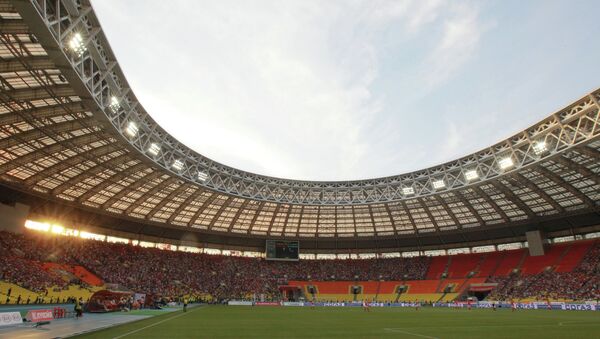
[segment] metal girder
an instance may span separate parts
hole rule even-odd
[[[249,199],[245,199],[241,206],[239,208],[231,222],[228,228],[228,232],[232,232],[231,231],[239,218],[239,217],[241,214],[243,212],[250,201]],[[209,227],[212,227],[213,223],[211,221],[211,226]],[[248,232],[250,229],[249,227]],[[258,213],[258,211],[255,212]]]
[[[530,218],[535,218],[536,215],[526,203],[503,184],[497,181],[491,181],[490,183],[499,191],[504,194],[506,198],[512,202],[522,211]]]
[[[121,183],[119,182],[129,176],[149,168],[145,163],[139,163],[117,172],[107,179],[104,180],[95,186],[90,189],[85,193],[80,196],[77,201],[81,203],[88,200],[88,199],[102,191],[111,185]],[[112,169],[116,171],[116,167]]]
[[[214,215],[209,224],[208,227],[209,230],[212,230],[212,228],[216,222],[220,217],[223,212],[231,203],[234,199],[231,197],[227,196],[227,198],[219,208],[216,214]]]
[[[82,124],[89,123],[92,119],[88,117],[82,119],[57,123],[47,126],[42,129],[33,129],[23,132],[14,135],[0,140],[0,149],[4,149],[8,148],[44,137],[50,134],[58,135],[64,133],[85,128],[87,127]]]
[[[211,196],[209,196],[205,202],[201,205],[188,222],[188,227],[192,227],[199,216],[205,209],[208,206],[219,196],[219,193],[214,192]]]
[[[497,162],[504,157],[512,157],[515,170],[538,162],[552,155],[569,149],[600,135],[598,124],[598,107],[595,101],[596,92],[586,96],[535,125],[499,143],[481,151],[442,165],[406,174],[368,180],[329,182],[302,181],[268,177],[242,171],[213,161],[191,150],[177,141],[150,118],[131,92],[123,73],[118,65],[110,67],[116,61],[94,11],[69,12],[70,16],[63,19],[62,14],[43,9],[46,0],[31,3],[47,25],[46,29],[62,44],[62,32],[77,28],[89,43],[87,51],[81,57],[65,53],[65,59],[69,61],[100,108],[119,133],[123,134],[124,124],[134,120],[139,127],[139,135],[135,138],[125,138],[142,153],[147,153],[151,142],[161,144],[161,155],[151,158],[173,174],[194,184],[216,191],[245,198],[278,203],[319,205],[362,205],[370,203],[395,201],[437,194],[431,183],[442,178],[447,184],[447,189],[451,190],[474,185],[464,178],[467,171],[476,170],[483,182],[504,175]],[[107,88],[110,94],[120,99],[120,110],[108,109],[109,97],[102,91],[97,91],[99,80],[103,88]],[[91,77],[83,73],[82,60],[90,61],[98,77]],[[545,154],[537,154],[532,146],[538,141],[545,141],[549,151]],[[183,162],[183,168],[180,172],[170,166],[175,159]],[[402,187],[414,187],[415,193],[408,196],[403,193]],[[207,181],[198,181],[198,172],[207,173]],[[57,48],[56,43],[42,42],[44,48]],[[89,8],[89,1],[81,1],[82,8]],[[55,17],[61,17],[58,29]]]
[[[79,163],[87,161],[93,161],[98,162],[98,159],[109,154],[122,150],[118,145],[114,143],[103,145],[91,150],[86,150],[85,153],[76,154],[76,155],[60,161],[51,166],[44,169],[26,179],[25,180],[25,185],[32,186],[41,180],[45,179],[72,167]]]
[[[586,206],[590,207],[594,207],[595,205],[594,201],[586,195],[568,183],[561,177],[557,174],[541,166],[535,166],[534,170],[557,184],[565,189],[569,192],[574,196],[581,200]]]
[[[184,209],[193,201],[204,192],[206,191],[196,186],[196,190],[185,199],[182,204],[178,206],[175,210],[169,217],[167,220],[167,224],[171,224],[177,216],[179,216],[183,210]]]
[[[35,70],[54,69],[55,67],[54,63],[46,56],[35,56],[21,59],[14,58],[16,59],[3,60],[0,64],[0,73],[15,72],[29,71],[30,69]]]
[[[58,97],[63,97],[74,96],[76,95],[74,91],[70,85],[66,84],[61,84],[49,87],[23,88],[1,92],[0,95],[0,99],[7,102],[13,101],[30,101],[40,99],[49,98],[49,94],[51,94],[51,97],[57,96]]]
[[[247,232],[249,233],[253,230],[255,223],[255,222],[263,208],[266,203],[267,202],[262,201],[261,203],[260,201],[258,208],[257,206],[256,212],[253,217],[251,221]],[[232,222],[232,226],[234,223],[235,222]]]
[[[113,168],[127,162],[132,161],[131,154],[126,153],[109,160],[108,163],[103,162],[98,164],[91,168],[73,177],[59,185],[52,190],[51,194],[55,196],[62,193],[70,187],[74,187],[78,184],[86,179],[94,176],[106,169],[111,167]]]
[[[104,203],[102,204],[102,208],[105,209],[110,207],[116,202],[128,194],[134,192],[139,188],[149,182],[161,176],[166,175],[165,173],[159,170],[154,170],[154,171],[138,179],[129,185],[126,185],[122,190],[115,194]]]
[[[150,219],[151,218],[163,208],[168,203],[173,201],[173,198],[180,194],[190,187],[191,186],[187,185],[183,182],[181,182],[179,186],[175,189],[170,192],[166,197],[160,200],[158,204],[147,214],[146,219]]]
[[[23,115],[29,115],[38,120],[48,119],[54,117],[68,115],[73,113],[81,113],[87,111],[83,106],[81,102],[71,102],[60,104],[55,105],[33,108],[15,112],[0,115],[0,126],[13,124],[24,121]]]
[[[26,34],[30,33],[29,26],[23,20],[17,19],[11,20],[0,20],[0,32],[3,34]]]
[[[0,173],[8,172],[14,169],[30,163],[37,159],[56,153],[62,150],[68,149],[62,142],[52,144],[39,149],[36,149],[24,155],[18,157],[11,161],[4,164],[0,165]],[[93,133],[79,136],[64,140],[65,141],[75,145],[83,146],[89,143],[95,142],[101,139],[100,135]]]
[[[458,199],[469,211],[472,215],[478,222],[480,226],[484,226],[487,224],[486,223],[481,216],[475,209],[470,202],[468,202],[462,193],[461,190],[457,190],[453,192],[454,194]],[[504,214],[499,214],[501,217],[506,222],[508,221],[508,217]],[[447,206],[447,204],[444,205]]]
[[[271,233],[274,221],[280,209],[283,204],[276,204],[275,209],[268,225],[267,234],[271,235]],[[282,232],[284,231],[285,223],[284,224],[282,227]],[[289,213],[289,207],[288,209],[288,215]]]
[[[424,200],[420,200],[419,198],[419,204],[422,206],[431,222],[435,229],[435,230],[439,232],[440,231],[439,226],[436,221],[432,214]]]
[[[545,201],[560,213],[565,211],[563,207],[549,195],[535,184],[520,173],[516,172],[514,176],[517,181],[518,182],[537,194]]]
[[[482,190],[479,186],[473,186],[472,188],[473,190],[477,195],[485,200],[504,221],[505,222],[510,222],[510,219],[504,211],[499,207],[497,203],[492,200],[489,195]]]
[[[130,214],[135,208],[141,206],[139,205],[151,198],[158,192],[177,180],[179,180],[175,177],[168,177],[168,178],[157,184],[138,198],[125,210],[124,214]]]
[[[577,163],[570,159],[560,156],[552,159],[566,167],[574,170],[580,174],[587,179],[594,181],[596,184],[600,184],[600,175],[592,171],[586,167],[578,163]]]
[[[458,229],[462,229],[462,226],[458,220],[455,214],[451,210],[448,206],[441,198],[439,195],[434,195],[433,197],[446,212],[454,222]]]

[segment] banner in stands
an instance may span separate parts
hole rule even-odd
[[[34,322],[49,321],[53,320],[53,311],[48,309],[45,309],[41,310],[29,310],[26,317],[28,321]]]
[[[19,312],[2,312],[4,313],[0,313],[0,326],[4,326],[20,324],[22,323],[22,318]]]
[[[231,300],[233,301],[228,301],[228,305],[233,306],[253,306],[254,303],[251,301],[241,301]]]
[[[255,306],[280,306],[280,303],[278,302],[254,302]]]

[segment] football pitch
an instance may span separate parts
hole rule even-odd
[[[192,308],[186,313],[179,311],[79,336],[76,338],[388,338],[490,338],[600,338],[600,312],[586,311],[574,311],[520,310],[514,313],[509,310],[474,309],[422,308],[417,311],[410,308],[373,308],[368,313],[357,307],[320,307],[313,309],[304,307],[203,306]]]

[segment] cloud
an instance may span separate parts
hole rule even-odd
[[[452,77],[457,71],[471,59],[477,50],[480,40],[484,33],[494,25],[491,23],[482,23],[479,17],[479,9],[466,3],[455,3],[448,9],[451,14],[448,18],[444,20],[441,38],[436,46],[425,60],[426,74],[425,79],[427,87],[432,88],[442,84]]]
[[[231,166],[267,175],[305,179],[338,180],[394,173],[398,168],[429,155],[411,155],[416,150],[428,147],[416,145],[398,150],[398,127],[385,125],[389,116],[397,114],[399,109],[390,105],[391,98],[407,94],[377,90],[376,83],[388,75],[382,72],[384,58],[393,46],[424,53],[412,67],[423,69],[412,86],[426,83],[425,90],[439,86],[451,78],[472,58],[487,26],[480,21],[478,8],[462,3],[447,3],[440,0],[422,1],[303,1],[269,2],[201,1],[93,1],[93,3],[119,61],[140,101],[155,120],[187,146],[215,160]],[[432,36],[434,44],[423,51],[414,43]]]

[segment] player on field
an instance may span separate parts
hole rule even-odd
[[[517,306],[515,301],[511,299],[511,306],[512,312],[516,311],[517,310]]]
[[[496,311],[496,303],[494,302],[492,302],[492,307],[493,311]]]
[[[416,311],[419,311],[421,305],[419,301],[417,300],[415,300],[415,307]]]
[[[552,310],[552,306],[549,297],[546,302],[548,310]]]
[[[369,312],[370,312],[370,308],[369,304],[366,299],[364,299],[362,305],[364,311]]]
[[[472,301],[473,300],[469,299],[467,301],[467,307],[469,311],[471,310],[472,306]]]

